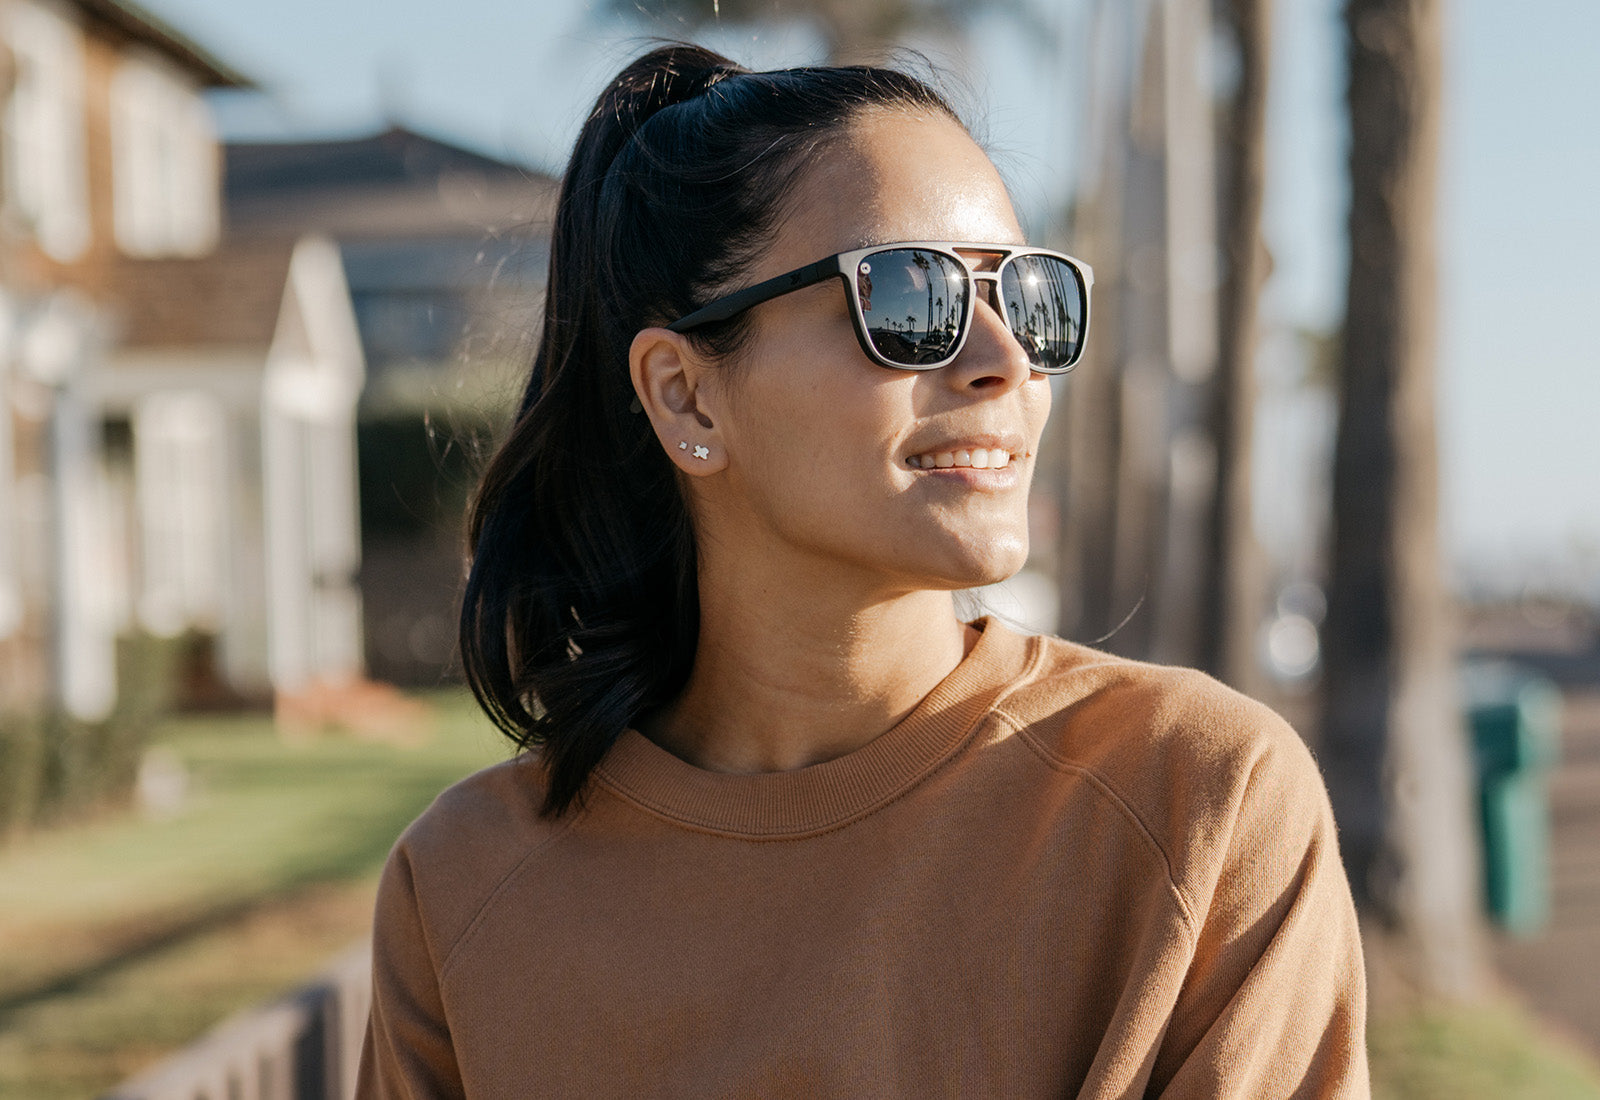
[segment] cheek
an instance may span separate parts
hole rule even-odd
[[[773,409],[772,426],[765,438],[757,443],[755,456],[760,475],[775,494],[781,494],[789,508],[803,508],[809,503],[814,510],[869,510],[881,507],[892,488],[889,483],[892,460],[884,425],[839,393],[816,393]]]
[[[795,303],[803,308],[761,319],[743,375],[728,394],[730,452],[748,471],[750,493],[759,494],[767,489],[802,498],[835,492],[880,477],[893,440],[911,419],[909,385],[894,386],[900,379],[869,362],[860,350],[837,292],[831,297],[818,296]]]
[[[1042,433],[1052,407],[1053,395],[1051,377],[1042,375],[1033,375],[1022,388],[1021,395],[1025,410],[1025,415],[1032,431],[1037,455],[1037,443]]]
[[[728,445],[742,493],[781,520],[788,513],[815,513],[820,510],[852,508],[854,502],[870,503],[886,491],[896,425],[894,413],[882,407],[881,395],[869,385],[871,364],[851,364],[857,377],[828,367],[821,353],[815,358],[802,355],[769,367],[785,374],[748,387],[730,410]]]

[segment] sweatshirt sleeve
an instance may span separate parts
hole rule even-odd
[[[427,1100],[464,1096],[439,987],[438,960],[418,906],[412,865],[403,840],[391,855],[380,880],[374,923],[372,1004],[361,1056],[356,1096],[362,1100]]]
[[[1254,761],[1238,793],[1232,830],[1227,831],[1208,898],[1190,898],[1198,928],[1194,954],[1158,1054],[1150,1093],[1170,1100],[1221,1096],[1366,1098],[1370,1093],[1365,1043],[1365,977],[1355,912],[1339,853],[1327,794],[1313,760],[1292,730],[1278,722],[1277,736]]]

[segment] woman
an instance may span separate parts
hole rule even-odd
[[[1366,1092],[1360,947],[1325,794],[1302,743],[1273,714],[1196,673],[1148,666],[955,615],[951,592],[1009,577],[1025,562],[1027,490],[1056,374],[1076,361],[1087,320],[1087,268],[1025,244],[998,174],[936,93],[905,74],[864,68],[751,73],[705,50],[670,46],[629,65],[600,98],[579,139],[559,199],[543,339],[521,409],[476,501],[461,643],[470,682],[489,713],[527,752],[450,789],[400,839],[379,888],[371,1023],[362,1069],[363,1096],[1046,1097],[1362,1095]]]

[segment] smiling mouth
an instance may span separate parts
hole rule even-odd
[[[1008,451],[998,448],[972,448],[951,451],[933,452],[911,456],[906,461],[908,466],[919,469],[948,469],[952,468],[1001,469],[1010,465],[1014,456]]]

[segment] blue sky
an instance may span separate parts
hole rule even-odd
[[[1537,581],[1566,579],[1600,600],[1600,348],[1591,333],[1600,308],[1600,126],[1600,67],[1593,63],[1593,44],[1600,41],[1600,4],[1590,0],[1454,0],[1448,12],[1446,126],[1441,191],[1441,455],[1447,542],[1453,560],[1472,571],[1506,564]],[[560,165],[583,110],[602,84],[651,35],[675,31],[595,13],[603,5],[568,0],[144,0],[143,4],[252,75],[270,90],[271,99],[221,104],[225,132],[242,135],[363,130],[390,117],[552,170]],[[1268,231],[1276,265],[1269,296],[1269,315],[1282,324],[1325,329],[1337,320],[1342,292],[1343,138],[1337,0],[1280,0],[1276,30]],[[970,44],[920,43],[968,85],[1021,206],[1039,215],[1072,173],[1079,55],[1049,54],[1001,18],[978,19]],[[757,34],[744,27],[701,38],[752,65],[810,60],[817,44],[802,26],[779,26]],[[1034,0],[1073,40],[1081,29],[1076,1]]]

